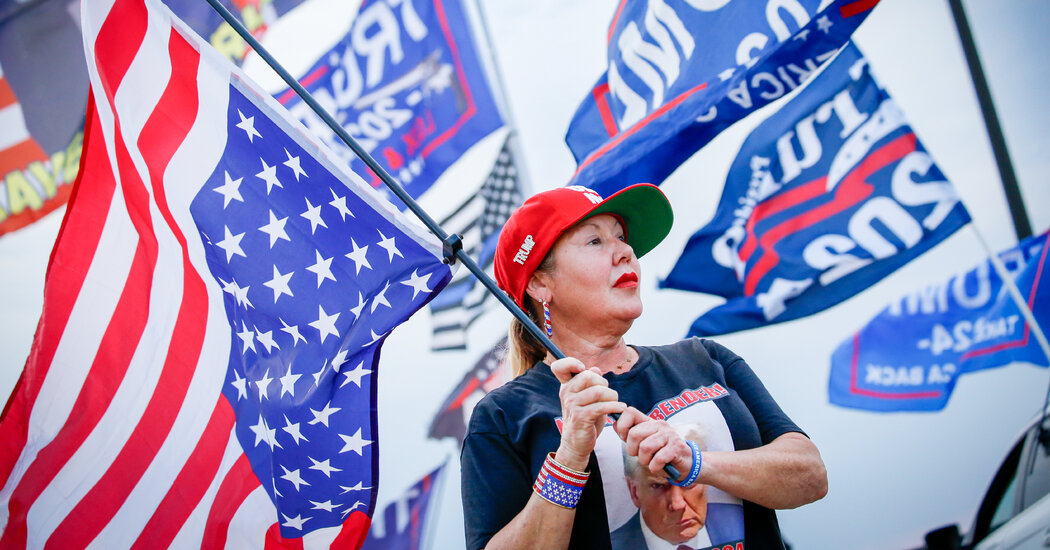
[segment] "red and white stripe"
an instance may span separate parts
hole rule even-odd
[[[189,213],[190,203],[216,165],[225,147],[227,95],[232,66],[183,27],[158,3],[135,0],[83,0],[82,23],[94,101],[88,117],[81,175],[48,269],[44,309],[26,368],[0,426],[0,548],[299,547],[328,548],[339,536],[357,542],[362,519],[353,515],[344,528],[316,532],[299,541],[282,541],[276,528],[277,514],[233,435],[234,411],[221,393],[232,340],[219,287],[206,279],[205,252]]]

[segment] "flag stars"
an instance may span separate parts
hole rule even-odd
[[[235,378],[230,384],[236,389],[238,393],[237,398],[238,401],[243,398],[247,398],[247,389],[246,385],[247,379],[241,376],[235,369],[233,372]]]
[[[372,270],[372,267],[368,261],[366,255],[368,247],[367,245],[363,247],[359,247],[351,237],[351,243],[353,248],[352,252],[345,255],[348,258],[355,262],[356,270],[356,274],[360,274],[362,266]]]
[[[381,247],[388,251],[389,261],[392,262],[395,255],[405,258],[396,247],[393,237],[387,238],[382,232],[377,230],[379,233],[381,239],[378,244]]]
[[[255,382],[259,393],[260,402],[264,399],[268,399],[268,387],[274,378],[269,376],[269,368],[266,372],[263,378]]]
[[[793,38],[793,40],[804,41],[808,39],[809,29],[802,29],[797,32]]]
[[[336,508],[342,505],[340,504],[332,504],[331,500],[321,503],[312,501],[308,501],[313,505],[313,509],[319,510],[323,510],[327,512],[333,512],[335,507]]]
[[[248,307],[254,307],[251,303],[247,296],[250,285],[242,288],[234,281],[228,283],[220,280],[223,285],[223,291],[233,296],[237,305],[242,305]]]
[[[237,112],[240,122],[235,127],[244,130],[250,143],[253,143],[253,137],[262,137],[260,133],[254,128],[254,116],[250,117],[245,117],[242,112],[238,109]]]
[[[285,229],[288,217],[281,218],[277,218],[272,210],[269,213],[269,223],[263,226],[259,227],[259,230],[265,233],[269,236],[271,250],[277,241],[282,239],[290,242],[290,239]]]
[[[316,372],[312,373],[315,381],[315,386],[319,386],[320,380],[323,376],[327,369],[327,364],[323,364]]]
[[[364,376],[373,372],[372,370],[364,368],[364,363],[362,362],[352,370],[342,373],[346,378],[340,386],[341,388],[352,382],[360,388],[362,387],[362,380]]]
[[[386,291],[389,289],[389,281],[379,293],[375,296],[371,302],[370,312],[373,314],[380,305],[384,305],[389,308],[393,308],[385,296]]]
[[[333,472],[339,472],[343,470],[330,465],[330,458],[320,462],[310,457],[306,457],[314,464],[308,469],[317,470],[325,474],[330,479]]]
[[[370,445],[373,441],[363,439],[361,435],[361,428],[360,428],[351,436],[347,436],[342,434],[338,434],[340,438],[344,440],[344,447],[339,452],[340,454],[351,451],[356,452],[359,456],[363,456],[363,450],[365,446]]]
[[[233,256],[236,255],[247,257],[240,245],[240,243],[244,236],[244,233],[233,235],[227,226],[224,226],[224,239],[215,244],[225,251],[227,262],[231,261]]]
[[[333,368],[334,372],[339,372],[341,367],[347,360],[348,350],[340,350],[336,355],[331,361],[330,363]]]
[[[255,175],[266,183],[266,192],[268,196],[274,186],[279,187],[283,189],[283,186],[277,176],[277,165],[271,166],[267,165],[264,159],[260,158],[260,161],[263,167],[262,171],[256,174]]]
[[[294,399],[295,384],[302,374],[292,374],[292,367],[289,363],[287,373],[279,379],[281,386],[280,397],[283,397],[287,393],[291,395]]]
[[[328,335],[339,337],[339,334],[335,327],[335,323],[340,314],[339,312],[329,315],[324,311],[323,307],[319,305],[318,308],[319,312],[319,316],[317,320],[308,324],[319,331],[322,345]]]
[[[260,344],[262,344],[266,349],[267,354],[271,353],[273,348],[281,349],[278,344],[277,344],[272,335],[272,331],[261,332],[256,329],[256,336]]]
[[[324,258],[317,249],[315,251],[315,264],[307,267],[306,269],[316,274],[317,278],[317,283],[318,289],[324,280],[329,279],[335,282],[336,280],[331,270],[332,258]]]
[[[377,334],[374,330],[370,330],[371,336],[373,337],[371,341],[365,343],[362,347],[368,347],[376,343],[385,336],[385,333],[381,334]]]
[[[214,191],[223,195],[224,199],[223,209],[225,209],[230,203],[233,200],[244,202],[239,190],[240,182],[241,184],[243,178],[239,178],[235,180],[231,178],[230,173],[224,170],[224,184],[214,189]]]
[[[282,523],[282,526],[293,528],[297,530],[302,531],[305,522],[313,518],[308,517],[303,519],[301,514],[299,514],[293,518],[286,515],[282,513],[281,515],[285,518],[286,522]]]
[[[306,437],[301,434],[300,423],[291,423],[286,414],[284,418],[286,422],[286,426],[281,429],[288,433],[293,439],[295,444],[298,446],[301,440],[309,441]]]
[[[413,290],[412,300],[414,300],[419,292],[430,293],[431,289],[427,285],[431,274],[426,274],[426,276],[421,276],[417,274],[418,270],[414,270],[411,278],[407,281],[402,281],[401,284],[411,287]]]
[[[300,159],[298,156],[294,156],[285,149],[285,152],[288,158],[283,164],[289,167],[293,172],[297,182],[300,180],[300,176],[306,176],[305,171],[301,167]]]
[[[246,354],[249,348],[254,352],[256,351],[255,344],[255,331],[247,328],[246,324],[242,320],[242,331],[237,333],[237,335],[242,341],[243,346],[242,350],[242,354]]]
[[[273,266],[273,278],[270,280],[263,283],[263,285],[272,289],[274,294],[274,302],[276,303],[279,297],[285,294],[291,297],[294,297],[289,285],[289,282],[293,272],[290,272],[286,274],[281,274],[276,266]]]
[[[310,221],[311,229],[311,236],[315,233],[317,227],[321,226],[327,229],[327,225],[323,220],[321,216],[321,205],[313,206],[308,198],[305,198],[307,209],[306,211],[300,214],[300,216]]]
[[[359,482],[352,487],[340,486],[343,491],[339,495],[345,494],[352,491],[358,491],[371,490],[372,488],[371,486],[367,487],[363,486],[363,482]]]
[[[350,309],[350,312],[355,316],[355,320],[360,317],[360,315],[365,305],[362,294],[359,290],[358,297],[358,305]]]
[[[315,425],[319,423],[323,424],[325,427],[329,427],[329,419],[332,414],[341,410],[340,408],[335,408],[331,407],[331,403],[329,401],[321,411],[316,411],[311,408],[310,411],[315,418],[307,423],[310,425]]]
[[[281,468],[285,473],[280,478],[287,480],[295,486],[296,491],[300,491],[302,485],[310,486],[309,483],[302,479],[299,469],[289,470],[282,465]]]
[[[293,347],[301,340],[306,343],[306,339],[300,333],[298,329],[298,325],[289,325],[282,320],[284,319],[279,319],[283,327],[281,330],[289,334],[293,339]]]
[[[347,516],[355,509],[359,506],[363,506],[366,504],[362,501],[356,501],[353,505],[342,512],[342,516],[345,518]]]
[[[336,208],[340,214],[343,221],[346,221],[346,216],[355,217],[353,213],[349,209],[346,204],[346,197],[337,195],[335,191],[330,188],[334,200],[330,201],[329,204]]]
[[[256,437],[254,445],[257,446],[261,443],[266,443],[272,451],[274,447],[282,448],[279,443],[277,443],[275,434],[277,430],[269,428],[264,418],[260,415],[259,421],[256,425],[250,426],[250,430],[256,434]]]
[[[830,30],[833,25],[827,15],[822,15],[817,21],[818,29],[827,34],[828,34]]]

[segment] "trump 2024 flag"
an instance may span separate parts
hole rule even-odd
[[[482,68],[462,0],[363,1],[347,35],[312,66],[302,80],[305,87],[367,152],[399,180],[409,195],[419,198],[441,174],[479,140],[503,125]],[[280,95],[279,100],[353,168],[368,174],[363,163],[291,89]],[[377,176],[371,183],[380,185]]]
[[[792,0],[786,1],[622,0],[608,31],[608,67],[578,108],[565,138],[579,166],[570,183],[590,187],[606,197],[629,184],[644,182],[659,184],[682,162],[738,120],[799,87],[848,40],[879,0]]]
[[[437,292],[452,277],[435,239],[422,234],[357,176],[343,169],[280,107],[157,2],[149,0],[85,0],[82,6],[83,33],[93,94],[81,174],[48,269],[43,313],[27,365],[0,426],[0,547],[204,548],[261,548],[291,540],[307,548],[356,548],[365,537],[374,505],[377,470],[376,372],[380,346],[387,334]]]
[[[1003,366],[1019,360],[1046,368],[1050,362],[990,260],[986,260],[972,270],[914,292],[892,303],[855,334],[840,344],[832,356],[829,389],[829,402],[842,406],[877,411],[938,411],[945,406],[959,377],[966,373]],[[1000,253],[999,258],[1016,285],[1040,327],[1050,326],[1050,284],[1044,276],[1050,233],[1024,239],[1015,247]]]
[[[698,336],[726,333],[804,317],[851,297],[950,235],[970,219],[952,187],[926,153],[893,100],[872,77],[867,62],[851,42],[828,67],[797,96],[753,131],[732,164],[714,219],[690,238],[683,253],[661,286],[720,295],[728,300],[696,320],[688,333]]]

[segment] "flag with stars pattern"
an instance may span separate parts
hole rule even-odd
[[[0,547],[234,547],[359,548],[374,510],[378,462],[376,380],[380,348],[386,336],[446,285],[453,274],[441,261],[441,243],[414,224],[318,143],[274,101],[154,0],[85,0],[81,10],[93,93],[81,175],[49,267],[42,318],[26,368],[0,426]]]
[[[508,138],[504,144],[491,171],[477,192],[465,201],[440,223],[446,231],[462,235],[465,251],[492,277],[495,250],[500,230],[512,213],[524,200],[521,178],[517,169]],[[434,351],[459,350],[466,349],[467,331],[470,325],[496,301],[482,284],[465,269],[456,275],[443,293],[429,304],[432,313],[433,335],[431,346]]]

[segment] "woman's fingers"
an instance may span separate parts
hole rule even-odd
[[[673,464],[681,471],[688,471],[692,465],[692,450],[667,422],[654,420],[633,413],[637,410],[628,409],[617,423],[616,428],[619,435],[624,439],[627,453],[638,458],[638,463],[655,473],[659,472],[668,464]]]
[[[577,374],[587,370],[584,364],[576,358],[569,357],[554,361],[551,365],[551,370],[562,385],[568,382]]]
[[[650,420],[650,418],[634,407],[627,407],[621,414],[614,426],[615,431],[622,440],[626,441],[630,430],[636,425]]]

